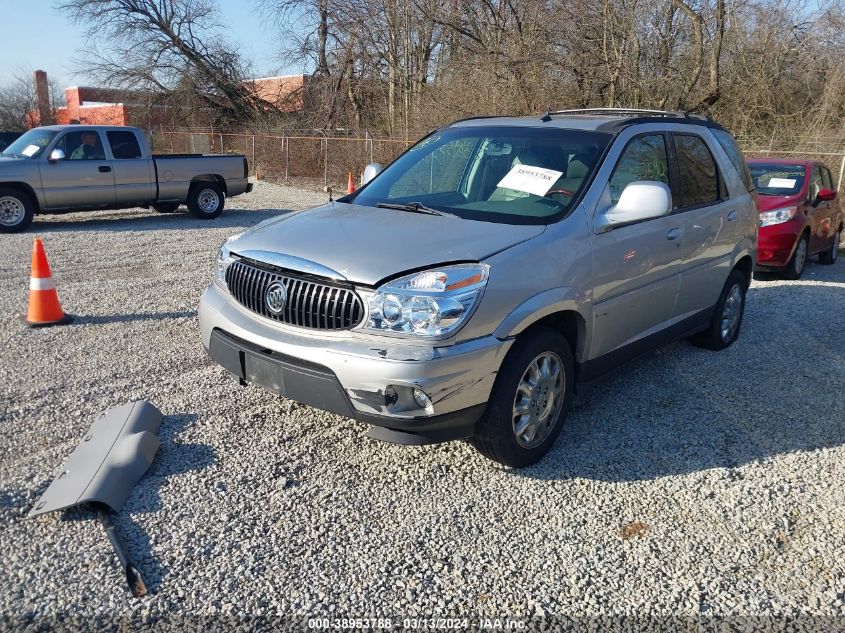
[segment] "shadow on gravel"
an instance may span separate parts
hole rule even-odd
[[[193,317],[197,316],[197,310],[185,310],[187,311],[151,313],[143,313],[116,315],[82,316],[74,315],[73,325],[92,325],[116,323],[135,321],[156,321],[168,319],[175,319]]]
[[[186,212],[178,212],[170,214],[151,213],[144,210],[72,212],[66,214],[36,215],[30,231],[42,234],[57,232],[103,231],[108,232],[166,230],[180,230],[224,228],[246,228],[266,219],[280,214],[289,213],[290,209],[257,209],[253,210],[235,209],[226,209],[220,217],[210,220],[197,219]],[[63,219],[68,214],[75,215],[73,219]]]
[[[845,282],[842,266],[823,268],[815,279],[752,287],[739,341],[725,351],[711,352],[680,342],[654,352],[626,366],[593,387],[578,395],[564,431],[549,456],[533,467],[523,469],[516,474],[539,479],[565,479],[577,477],[616,482],[645,480],[717,468],[731,469],[779,455],[845,445],[845,418],[841,404],[845,359],[845,338],[842,334],[845,286],[824,281]],[[742,478],[741,472],[728,470],[727,477]]]
[[[113,520],[135,564],[145,581],[150,592],[155,593],[170,570],[154,557],[152,545],[153,541],[141,525],[140,516],[164,510],[167,515],[177,508],[165,507],[161,499],[161,491],[167,488],[173,476],[204,469],[214,463],[214,451],[210,446],[199,444],[183,444],[175,441],[181,431],[198,419],[199,415],[191,413],[164,416],[158,435],[161,445],[150,468],[133,489],[128,500],[120,511],[112,514]],[[85,508],[75,507],[63,511],[60,521],[92,521],[92,529],[102,531],[93,512]],[[120,580],[115,583],[115,592],[126,592],[125,583]],[[167,525],[167,520],[155,521],[159,528]],[[121,578],[115,561],[115,578]],[[103,543],[107,545],[106,536],[103,532]]]

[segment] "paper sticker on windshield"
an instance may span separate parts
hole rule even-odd
[[[796,181],[795,179],[777,178],[771,178],[768,183],[767,187],[772,188],[786,188],[790,189],[795,187]]]
[[[498,183],[497,187],[507,188],[525,192],[539,196],[544,196],[551,188],[554,184],[564,173],[544,168],[527,165],[518,165],[513,167],[507,175]]]
[[[22,154],[27,157],[31,157],[40,150],[40,147],[34,144],[31,144],[21,151]]]

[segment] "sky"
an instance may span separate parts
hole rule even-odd
[[[0,85],[4,84],[20,73],[28,74],[35,69],[42,69],[61,87],[97,84],[82,72],[86,39],[84,27],[78,27],[60,11],[55,8],[58,0],[0,0],[2,15],[2,52],[0,56]],[[256,10],[257,0],[216,0],[221,12],[220,23],[226,25],[226,36],[239,45],[242,56],[251,60],[257,76],[297,73],[309,70],[302,64],[296,65],[279,63],[279,34]]]

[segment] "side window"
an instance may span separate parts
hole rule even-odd
[[[105,152],[98,133],[92,130],[84,130],[66,133],[59,141],[55,148],[64,150],[66,160],[105,160]]]
[[[108,131],[107,136],[112,153],[115,159],[133,159],[142,158],[141,150],[134,133],[127,131]]]
[[[723,130],[717,129],[711,129],[711,131],[737,170],[749,192],[754,190],[754,183],[750,171],[744,158],[735,140],[731,134]]]
[[[399,198],[421,192],[431,194],[451,192],[457,192],[463,174],[475,144],[475,139],[467,138],[459,138],[445,144],[437,149],[421,160],[404,174],[394,183],[389,192],[389,198]]]
[[[822,171],[824,188],[833,190],[834,186],[832,177],[831,173],[827,167],[823,166],[821,167]]]
[[[715,160],[703,140],[699,136],[673,134],[676,152],[679,179],[678,186],[678,199],[675,204],[675,208],[685,208],[717,202],[721,197],[720,179]]]
[[[818,192],[824,187],[822,179],[821,171],[818,165],[815,165],[811,175],[808,187],[808,200],[813,203],[817,198]]]
[[[618,202],[625,187],[633,181],[658,181],[669,185],[669,173],[665,139],[662,134],[656,134],[637,137],[630,141],[619,160],[608,183],[611,201],[614,205]]]

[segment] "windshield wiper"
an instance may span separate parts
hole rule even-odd
[[[418,202],[402,203],[379,202],[376,206],[379,208],[384,208],[431,215],[444,216],[449,215],[454,216],[454,214],[449,213],[428,207]]]

